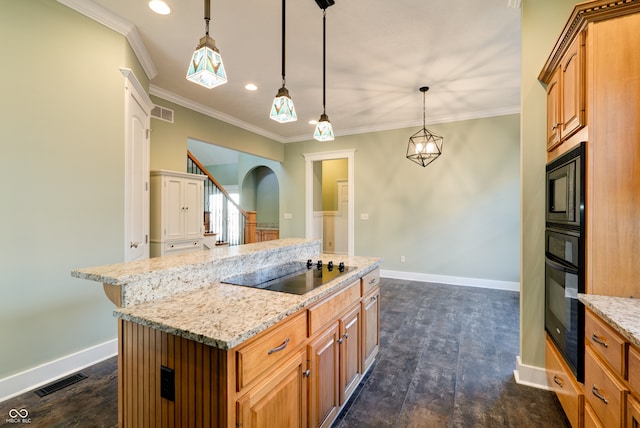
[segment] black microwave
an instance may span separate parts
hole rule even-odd
[[[580,229],[584,222],[584,191],[585,153],[586,143],[583,142],[568,152],[548,163],[546,167],[546,220],[547,226],[557,226],[576,229]]]

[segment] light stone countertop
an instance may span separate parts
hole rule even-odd
[[[231,349],[293,314],[379,267],[381,258],[320,255],[325,260],[333,260],[336,264],[343,260],[345,265],[359,268],[343,275],[334,280],[303,295],[297,295],[215,282],[203,288],[140,304],[116,309],[113,314],[119,318],[222,349]]]
[[[579,299],[586,307],[590,309],[608,323],[626,339],[640,349],[640,299],[586,294],[578,294]]]

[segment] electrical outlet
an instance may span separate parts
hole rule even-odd
[[[400,257],[400,261],[401,263],[405,263],[406,261],[405,256],[403,255],[401,256]]]
[[[161,397],[166,399],[170,401],[175,401],[175,374],[174,370],[164,366],[161,366],[160,381],[160,389]]]

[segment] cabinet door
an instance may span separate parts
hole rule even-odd
[[[197,238],[201,238],[203,234],[202,228],[204,215],[203,206],[203,197],[202,182],[199,181],[185,180],[183,193],[184,197],[183,202],[184,232],[184,238],[190,239]]]
[[[379,345],[379,288],[376,288],[369,294],[363,298],[362,305],[362,369],[364,373],[373,362],[378,351]]]
[[[627,428],[640,428],[640,403],[636,399],[631,396],[628,397],[627,416]]]
[[[174,177],[168,177],[164,179],[163,212],[160,216],[165,215],[164,222],[163,240],[183,239],[183,213],[184,209],[183,200],[183,179]]]
[[[340,404],[343,405],[357,386],[360,380],[362,370],[361,366],[360,319],[360,305],[357,306],[340,319]]]
[[[584,56],[583,52],[584,48],[583,35],[579,34],[570,46],[561,63],[562,78],[561,86],[562,94],[561,99],[562,117],[562,126],[559,137],[563,140],[569,137],[584,126],[585,122],[585,103],[584,72]]]
[[[339,405],[339,350],[338,346],[339,332],[338,322],[337,321],[318,335],[316,339],[308,345],[308,352],[310,376],[309,413],[309,426],[313,428],[326,427],[330,426],[338,411]]]
[[[267,428],[280,427],[303,428],[307,426],[307,406],[306,402],[307,392],[307,379],[304,374],[306,363],[306,354],[304,348],[276,369],[273,374],[251,389],[237,401],[237,421],[236,425],[245,428]]]
[[[560,67],[553,74],[551,79],[547,86],[547,151],[553,150],[556,146],[560,144],[561,140],[560,132],[561,128],[561,103],[560,80]]]

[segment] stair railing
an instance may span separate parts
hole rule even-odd
[[[256,242],[256,211],[244,211],[231,197],[221,184],[216,180],[191,152],[187,150],[187,172],[208,176],[204,183],[204,211],[210,215],[203,214],[203,222],[208,219],[208,224],[205,224],[205,232],[215,232],[219,244],[237,245]]]

